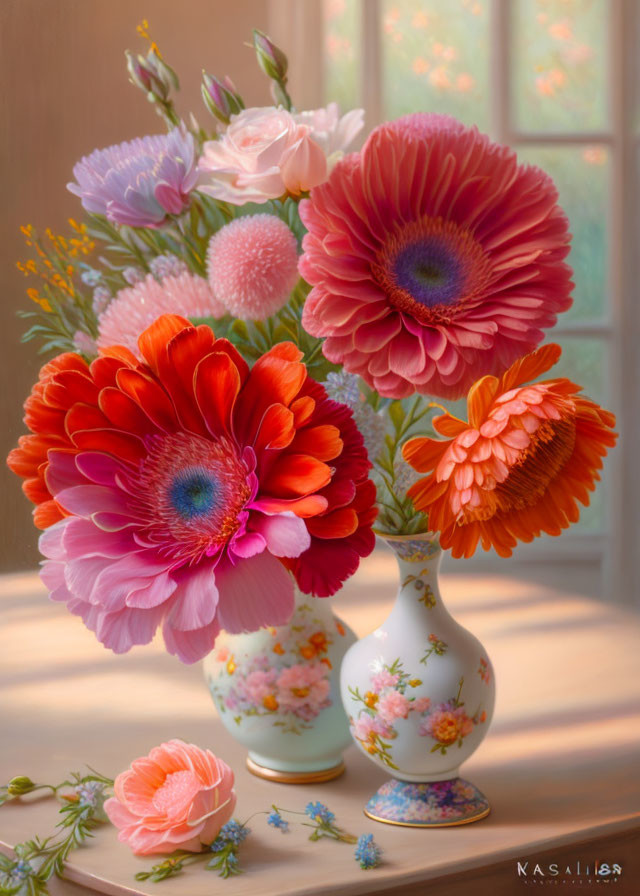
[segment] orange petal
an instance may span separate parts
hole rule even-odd
[[[226,353],[214,351],[201,360],[195,371],[194,377],[196,398],[200,412],[210,433],[215,436],[231,433],[231,417],[241,384],[239,372],[231,357]]]
[[[310,396],[302,396],[291,403],[291,410],[294,415],[294,419],[296,428],[300,428],[312,418],[316,405],[315,400]]]
[[[503,393],[509,391],[515,387],[531,381],[538,377],[556,364],[562,353],[561,346],[550,342],[518,360],[504,373],[499,382],[499,391]]]
[[[137,462],[146,456],[147,452],[142,440],[131,434],[111,429],[92,429],[94,430],[77,431],[73,433],[72,440],[77,447],[83,450],[95,450],[111,454],[116,457],[133,462]]]
[[[430,472],[438,464],[450,442],[423,437],[411,439],[404,443],[402,450],[403,457],[417,472]]]
[[[113,427],[138,434],[157,431],[149,418],[135,401],[119,389],[112,387],[102,389],[99,396],[99,407],[106,416]]]
[[[122,368],[117,374],[117,385],[122,391],[136,402],[150,420],[158,427],[168,432],[175,431],[177,424],[177,419],[172,402],[160,384],[139,370],[134,370],[127,368]]]
[[[65,428],[70,437],[73,437],[73,433],[80,430],[87,430],[91,429],[109,427],[110,423],[108,419],[99,408],[92,405],[77,403],[68,411],[65,417]]]
[[[258,457],[265,449],[283,449],[290,445],[296,433],[293,412],[281,404],[273,404],[266,410],[258,429],[254,444],[254,448]]]
[[[474,383],[469,391],[467,398],[467,412],[469,423],[474,428],[478,429],[485,419],[492,402],[498,391],[499,381],[495,376],[485,376]]]
[[[267,513],[274,513],[291,512],[302,518],[310,518],[327,510],[328,502],[326,498],[319,495],[315,494],[296,499],[277,498],[269,496],[260,496],[259,501],[259,509]]]
[[[454,437],[460,434],[469,428],[468,423],[447,413],[433,418],[432,424],[435,430],[441,434],[450,437]]]
[[[100,349],[100,355],[106,359],[113,359],[125,364],[126,366],[135,367],[139,366],[140,362],[138,358],[127,347],[120,345],[114,345]],[[95,360],[91,366],[93,366],[96,362]],[[98,357],[97,361],[101,360]]]
[[[343,508],[332,513],[312,518],[306,523],[309,533],[313,536],[325,539],[338,538],[343,538],[352,534],[357,530],[359,523],[357,513],[351,508]]]
[[[333,460],[341,454],[344,444],[340,436],[340,430],[334,425],[325,424],[313,427],[309,427],[298,431],[292,445],[292,450],[298,453],[311,455],[323,461]]]
[[[184,427],[203,436],[207,436],[207,430],[195,399],[194,390],[194,372],[200,361],[211,352],[216,341],[210,328],[204,324],[194,328],[184,329],[171,340],[166,355],[159,359],[159,376],[171,397],[177,413]]]
[[[142,333],[138,339],[138,346],[143,357],[154,372],[158,373],[158,360],[166,351],[167,346],[173,337],[186,328],[195,329],[188,319],[177,315],[166,314],[161,316]]]
[[[279,403],[288,407],[298,394],[307,377],[306,367],[297,360],[301,354],[297,348],[290,343],[280,343],[256,361],[238,399],[238,418],[245,422],[241,436],[252,442],[265,410],[273,403]]]
[[[264,491],[268,494],[277,495],[283,497],[291,497],[308,495],[317,491],[330,482],[331,478],[331,469],[327,465],[308,455],[292,454],[284,454],[279,457],[267,475],[264,484]]]

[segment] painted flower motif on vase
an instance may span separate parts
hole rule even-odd
[[[247,718],[258,716],[271,716],[274,726],[282,728],[283,733],[301,734],[302,730],[312,728],[312,723],[324,709],[332,705],[330,676],[332,666],[327,652],[334,642],[332,635],[315,615],[312,607],[306,602],[298,607],[287,628],[292,635],[288,642],[276,628],[269,629],[274,640],[271,648],[246,658],[233,655],[227,645],[223,645],[213,656],[219,665],[217,676],[213,677],[210,683],[219,711],[231,711],[238,726]],[[345,628],[336,619],[335,626],[338,637],[346,636]]]
[[[366,752],[377,758],[390,768],[398,769],[393,760],[393,741],[398,735],[398,721],[419,716],[418,735],[435,740],[430,752],[440,751],[445,756],[447,749],[455,744],[461,747],[465,738],[480,724],[486,720],[486,714],[481,707],[470,717],[461,698],[464,677],[460,679],[457,695],[452,699],[434,705],[430,697],[413,693],[413,689],[423,686],[423,680],[413,676],[404,670],[402,662],[397,658],[391,665],[383,664],[374,670],[370,680],[370,690],[363,692],[357,687],[347,688],[354,702],[361,704],[357,717],[349,717],[352,735]],[[425,663],[432,653],[441,656],[446,652],[448,645],[432,633],[429,639],[430,645],[421,661]]]
[[[436,603],[436,598],[430,585],[425,580],[429,572],[428,568],[423,568],[417,575],[411,574],[407,575],[402,581],[402,589],[412,584],[419,593],[418,601],[422,603],[429,609],[435,607]]]

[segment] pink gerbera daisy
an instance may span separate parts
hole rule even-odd
[[[515,152],[449,117],[417,113],[374,129],[361,153],[349,155],[337,164],[328,181],[312,190],[311,198],[300,203],[300,215],[307,228],[299,271],[314,287],[305,305],[303,323],[312,335],[325,338],[325,357],[359,375],[382,395],[397,398],[417,392],[456,399],[482,374],[501,374],[514,360],[535,347],[561,311],[571,307],[572,271],[564,261],[569,251],[568,219],[557,203],[557,191],[551,179],[537,167],[518,165]]]

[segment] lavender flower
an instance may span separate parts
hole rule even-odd
[[[88,267],[83,270],[80,276],[83,283],[91,287],[97,286],[102,277],[101,271]]]
[[[354,854],[362,869],[367,870],[375,867],[380,864],[381,851],[375,842],[372,834],[366,834],[359,837]]]
[[[181,125],[167,134],[147,136],[103,149],[96,150],[76,163],[73,170],[76,181],[67,185],[70,191],[81,198],[82,205],[88,212],[105,215],[110,221],[134,227],[157,227],[162,224],[168,214],[180,214],[189,203],[189,195],[197,181],[194,137]]]
[[[160,281],[170,276],[176,277],[188,272],[188,266],[183,260],[173,254],[167,253],[153,258],[149,263],[149,267],[151,272],[156,279]]]
[[[328,373],[324,384],[328,397],[332,400],[345,404],[353,410],[360,400],[360,393],[357,375],[341,371]]]
[[[105,311],[111,300],[112,296],[110,290],[105,287],[99,286],[93,291],[92,306],[93,310],[96,315],[100,315]]]
[[[97,352],[95,341],[87,333],[79,329],[75,331],[73,338],[73,344],[75,349],[80,353],[90,357],[95,356]]]
[[[366,449],[371,461],[377,460],[383,449],[386,426],[385,420],[381,413],[377,413],[368,403],[362,402],[353,408],[354,421],[363,437]]]
[[[132,266],[127,266],[122,271],[122,275],[126,282],[131,286],[133,286],[143,281],[145,277],[145,272],[140,268]]]

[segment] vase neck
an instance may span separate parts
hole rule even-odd
[[[398,605],[410,606],[427,613],[433,620],[441,615],[449,615],[442,602],[438,582],[438,577],[442,554],[437,537],[431,533],[410,538],[384,539],[394,553],[398,564],[400,583],[397,600]]]

